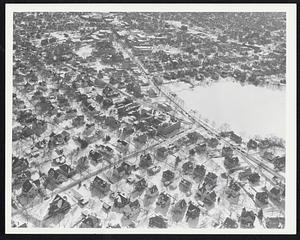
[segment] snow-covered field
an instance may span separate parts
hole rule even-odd
[[[81,47],[78,51],[74,52],[81,57],[83,58],[87,58],[89,55],[90,57],[93,50],[94,49],[90,46],[88,45],[83,47]]]

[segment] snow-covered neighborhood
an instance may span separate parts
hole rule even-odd
[[[12,228],[170,228],[239,228],[256,229],[285,227],[285,167],[286,161],[285,126],[286,44],[286,14],[278,12],[115,12],[108,13],[85,12],[15,12],[13,22],[13,60],[12,199]]]

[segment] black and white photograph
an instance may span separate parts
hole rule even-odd
[[[295,233],[296,227],[296,6],[292,4],[132,4],[26,4],[22,5],[6,4],[6,11],[6,198],[6,231],[10,233],[183,233],[187,234],[216,233],[278,234]]]

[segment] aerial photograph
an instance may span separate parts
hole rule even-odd
[[[86,12],[13,12],[12,150],[11,189],[11,228],[70,228],[205,229],[285,229],[285,216],[286,117],[286,68],[286,12]]]

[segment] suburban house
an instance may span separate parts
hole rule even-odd
[[[162,176],[162,180],[161,180],[164,185],[166,186],[172,183],[175,177],[175,173],[169,170],[167,170],[163,172]]]
[[[238,183],[232,180],[231,180],[229,184],[226,188],[225,191],[227,199],[229,199],[231,201],[237,202],[239,198],[240,194],[240,190],[241,188]]]
[[[166,135],[170,134],[176,130],[180,129],[181,123],[180,121],[175,120],[171,120],[168,122],[164,122],[159,125],[157,129],[157,133],[160,135]]]
[[[187,175],[191,175],[193,173],[194,167],[194,163],[190,161],[186,161],[188,162],[183,163],[182,168],[183,174]]]
[[[257,173],[255,172],[251,174],[248,176],[248,181],[252,184],[257,184],[260,180],[260,175]]]
[[[87,156],[83,156],[77,160],[76,171],[80,173],[88,169],[89,167],[89,163],[88,158]]]
[[[26,170],[21,172],[15,175],[17,176],[14,176],[14,180],[12,184],[13,188],[15,186],[19,186],[23,184],[26,180],[31,179],[31,172],[28,170]]]
[[[192,182],[189,181],[185,179],[182,179],[179,184],[179,189],[180,187],[181,191],[186,192],[190,192],[192,187]]]
[[[209,172],[208,172],[205,177],[204,179],[204,183],[207,188],[213,189],[217,184],[217,175],[215,173]]]
[[[281,200],[281,193],[280,189],[279,189],[275,187],[273,187],[269,192],[269,198],[278,202],[282,201]]]
[[[264,191],[265,192],[257,192],[255,196],[255,200],[261,205],[267,205],[268,203],[268,193]]]
[[[45,184],[49,184],[51,185],[55,184],[57,185],[62,183],[66,181],[67,179],[68,178],[59,171],[52,168],[50,168],[48,172],[47,181],[46,179]]]
[[[64,164],[62,165],[60,165],[58,170],[57,168],[57,170],[58,172],[67,178],[71,178],[72,177],[76,174],[76,170],[71,167],[70,165]]]
[[[25,158],[21,158],[13,156],[12,169],[12,173],[15,174],[19,173],[27,169],[29,165],[29,163],[27,159]]]
[[[273,162],[274,166],[274,168],[280,170],[280,171],[284,169],[285,167],[285,160],[286,162],[285,156],[281,157],[276,157]]]
[[[114,206],[115,208],[119,208],[119,209],[123,208],[130,203],[130,199],[125,196],[124,194],[120,193],[118,193],[118,195],[114,200]]]
[[[22,188],[22,195],[27,197],[28,198],[35,198],[33,197],[37,196],[40,186],[40,181],[38,180],[34,181],[30,179],[28,179],[23,183]]]
[[[227,169],[231,169],[238,166],[239,164],[239,158],[237,157],[225,157],[224,161],[224,165]]]
[[[117,142],[117,148],[121,151],[119,152],[126,153],[128,151],[129,147],[129,146],[128,142],[127,142],[123,140],[118,139]]]
[[[230,139],[236,143],[239,144],[243,143],[242,142],[242,138],[234,133],[233,132],[230,136]]]
[[[187,135],[189,143],[192,144],[196,143],[199,139],[203,138],[203,137],[199,132],[193,131],[195,132],[189,132]]]
[[[104,157],[103,153],[99,152],[101,151],[90,150],[88,157],[90,158],[91,162],[95,165],[103,161]]]
[[[66,197],[61,197],[61,196],[57,194],[53,200],[50,204],[48,211],[48,216],[51,217],[60,214],[64,214],[71,208],[71,204],[68,202]]]
[[[247,148],[249,149],[253,149],[253,150],[257,149],[258,145],[258,144],[255,140],[251,139],[250,139],[247,144]]]
[[[246,168],[244,171],[240,172],[238,176],[239,180],[243,181],[248,179],[248,178],[252,173],[252,172],[251,168]]]
[[[179,200],[175,205],[173,211],[173,213],[179,215],[183,214],[186,210],[187,208],[187,204],[185,200],[183,199]]]
[[[215,138],[211,138],[207,140],[209,141],[207,142],[209,147],[213,148],[217,147],[219,143],[218,139]]]
[[[207,144],[205,143],[201,143],[203,144],[197,144],[195,147],[195,151],[199,154],[205,153],[207,149]]]
[[[52,132],[50,135],[49,146],[53,146],[53,147],[65,144],[70,140],[70,133],[68,133],[68,132],[64,130],[64,131],[60,132],[62,133],[56,134]]]
[[[284,228],[285,224],[285,218],[283,217],[269,217],[265,219],[266,227],[269,229],[280,229]]]
[[[246,211],[245,207],[244,209],[243,207],[242,212],[240,218],[241,229],[242,228],[253,228],[254,226],[254,222],[256,217],[254,212],[252,211]]]
[[[142,154],[140,157],[140,161],[139,166],[142,168],[147,168],[153,165],[153,160],[150,154],[151,153],[146,153],[148,154]]]
[[[75,127],[79,127],[85,124],[85,119],[83,115],[82,115],[75,117],[72,121],[72,125]]]
[[[132,170],[132,166],[125,162],[122,162],[120,166],[113,169],[113,173],[112,176],[118,179],[120,179],[124,177],[126,175],[130,175]]]
[[[139,201],[137,198],[135,201],[131,201],[129,204],[130,211],[128,211],[130,212],[126,214],[128,219],[129,218],[130,218],[138,216],[138,214],[139,214],[141,210],[141,206]]]
[[[88,136],[95,130],[95,125],[96,127],[95,123],[89,123],[91,124],[87,123],[86,122],[85,128],[83,132],[83,135]]]
[[[228,217],[227,217],[224,222],[223,225],[224,228],[238,228],[238,223],[234,220]]]
[[[154,228],[167,228],[168,224],[167,226],[167,219],[166,219],[161,216],[156,216],[149,218],[149,227]]]
[[[225,145],[222,149],[222,157],[223,157],[227,158],[225,157],[230,158],[233,156],[233,149],[230,147],[225,147]]]
[[[161,193],[160,194],[156,202],[156,205],[162,208],[166,208],[166,207],[168,208],[170,206],[171,200],[170,196],[167,194],[163,192]]]
[[[147,189],[145,193],[145,198],[148,199],[156,197],[160,194],[159,193],[158,189],[156,185],[154,185],[148,188]]]
[[[35,134],[40,137],[46,130],[47,128],[47,123],[45,121],[39,120],[37,120],[32,123],[32,128],[34,132],[34,134]]]
[[[168,149],[165,147],[161,147],[157,149],[156,156],[160,159],[165,159],[168,155]]]
[[[191,202],[189,202],[189,204],[186,214],[186,221],[189,221],[191,218],[192,220],[198,218],[200,214],[200,208],[196,206],[196,205]]]
[[[216,200],[216,195],[215,191],[210,191],[210,189],[207,189],[205,185],[204,184],[200,187],[198,187],[195,198],[201,200],[205,205],[209,206],[213,205]]]
[[[101,220],[95,216],[91,215],[89,215],[85,217],[81,223],[79,227],[80,228],[97,228],[101,227]]]
[[[109,192],[110,190],[110,184],[101,178],[100,178],[97,176],[96,176],[93,181],[91,185],[92,188],[95,189],[99,190],[101,193],[105,194]]]
[[[193,171],[193,177],[195,180],[196,181],[202,181],[203,177],[204,178],[206,171],[206,169],[204,165],[196,165]]]
[[[144,191],[147,187],[148,185],[145,179],[146,178],[141,178],[141,179],[136,182],[135,181],[134,191],[139,192],[140,192]]]

